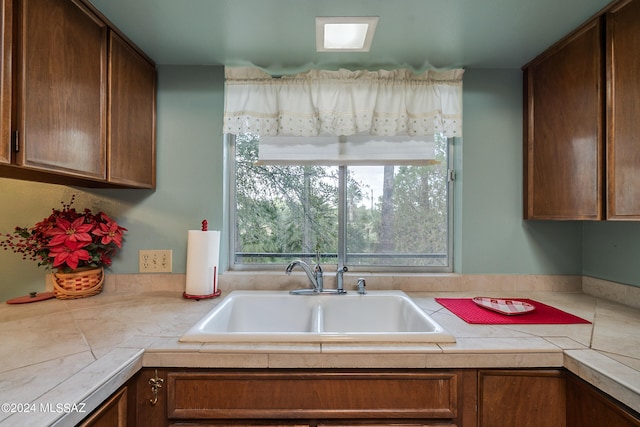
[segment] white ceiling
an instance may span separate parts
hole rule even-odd
[[[339,67],[369,69],[408,67],[417,71],[429,68],[519,68],[549,46],[607,5],[610,0],[90,0],[95,6],[158,64],[257,66],[274,73],[305,71],[310,68],[335,69]],[[315,51],[315,16],[380,16],[370,53],[319,53]]]

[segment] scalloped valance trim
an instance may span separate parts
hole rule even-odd
[[[426,136],[441,133],[448,137],[462,136],[462,80],[463,70],[435,71],[430,70],[420,74],[415,74],[409,70],[350,71],[342,69],[337,71],[315,70],[290,76],[272,77],[258,68],[226,68],[224,133],[249,133],[272,136],[283,135],[301,136],[340,135],[360,135],[391,136],[395,135]]]

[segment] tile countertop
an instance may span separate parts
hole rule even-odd
[[[565,367],[635,410],[640,412],[640,310],[580,292],[512,291],[407,292],[417,303],[456,338],[456,344],[420,344],[404,346],[371,346],[340,344],[290,344],[264,345],[178,343],[178,337],[216,305],[221,299],[195,301],[182,299],[180,290],[133,291],[106,288],[102,294],[90,298],[74,300],[51,300],[30,304],[0,306],[0,359],[0,425],[23,426],[73,425],[85,417],[143,366],[173,367],[322,368],[336,367],[357,368],[504,368]],[[458,318],[435,301],[435,297],[472,297],[483,296],[531,298],[587,319],[594,324],[557,325],[471,325]]]

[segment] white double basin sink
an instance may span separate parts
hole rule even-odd
[[[455,342],[454,338],[401,291],[370,291],[363,295],[353,292],[342,294],[292,295],[285,291],[233,291],[211,311],[192,327],[180,338],[180,342],[241,342],[250,343],[299,342],[391,342],[396,343],[409,342],[414,343]]]

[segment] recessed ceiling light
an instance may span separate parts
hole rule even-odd
[[[337,51],[346,52],[368,52],[370,48],[376,26],[379,18],[377,17],[316,17],[316,51],[321,52]]]

